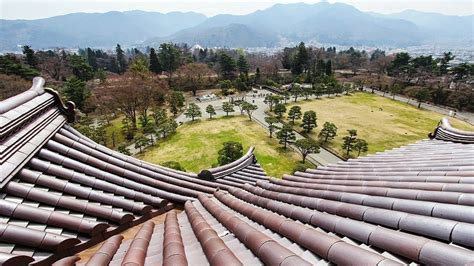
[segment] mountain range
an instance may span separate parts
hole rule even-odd
[[[277,47],[298,41],[325,43],[338,45],[407,47],[426,44],[459,45],[473,47],[473,34],[474,16],[451,16],[435,13],[429,13],[411,10],[386,15],[361,11],[350,5],[339,3],[320,2],[315,4],[298,3],[294,4],[277,4],[269,8],[244,15],[218,15],[211,17],[192,12],[175,12],[164,14],[156,12],[134,11],[98,13],[77,13],[36,20],[0,20],[0,51],[15,50],[21,45],[27,44],[37,48],[66,47],[112,47],[119,43],[125,46],[155,46],[163,42],[183,42],[191,45],[197,43],[206,47]]]

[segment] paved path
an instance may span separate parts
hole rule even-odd
[[[407,98],[407,97],[401,95],[397,95],[396,94],[394,98],[390,93],[383,93],[382,91],[374,90],[374,93],[387,98],[394,99],[398,101],[410,104],[414,106],[418,106],[418,102],[416,100]],[[450,116],[454,108],[449,109],[449,107],[443,107],[434,105],[427,103],[422,103],[421,106],[422,108],[442,114],[448,116]],[[474,125],[474,113],[457,111],[455,117],[459,119],[467,122]],[[364,87],[364,90],[368,92],[372,92],[371,88]]]

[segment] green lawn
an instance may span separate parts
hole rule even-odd
[[[244,154],[251,145],[256,147],[255,153],[259,162],[262,166],[269,176],[280,177],[285,173],[289,175],[300,159],[296,152],[286,151],[281,148],[276,139],[270,139],[266,131],[255,123],[242,116],[235,116],[237,117],[220,118],[209,120],[200,121],[192,123],[187,123],[179,127],[177,133],[166,139],[159,141],[157,145],[148,149],[141,154],[137,155],[137,157],[146,161],[159,164],[168,161],[177,161],[188,171],[198,172],[199,170],[210,168],[213,164],[217,163],[217,152],[222,147],[222,143],[229,141],[237,141],[243,144]]]
[[[347,129],[356,129],[358,133],[358,137],[365,139],[369,144],[369,149],[368,153],[373,153],[397,147],[427,138],[427,134],[434,130],[443,115],[430,111],[417,109],[417,108],[408,104],[396,101],[369,93],[358,92],[348,96],[341,96],[308,101],[303,101],[296,103],[292,103],[287,107],[287,111],[293,105],[301,106],[302,112],[312,110],[317,113],[317,119],[318,126],[309,136],[315,139],[325,121],[328,121],[336,124],[338,128],[338,135],[329,146],[339,153],[343,154],[341,147],[343,136],[347,135]],[[474,126],[456,119],[449,119],[452,125],[461,129],[474,130]],[[298,126],[294,128],[301,132],[301,128]],[[300,125],[301,119],[296,125]]]

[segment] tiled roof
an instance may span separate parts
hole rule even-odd
[[[150,235],[140,248],[142,252],[133,256],[140,265],[163,265],[207,264],[224,265],[243,264],[247,265],[268,264],[272,265],[343,264],[366,265],[405,264],[417,263],[424,264],[465,265],[474,263],[474,145],[464,139],[443,140],[446,136],[433,135],[433,139],[364,157],[284,176],[282,180],[257,181],[255,185],[246,183],[241,188],[231,188],[226,191],[216,191],[213,196],[201,194],[198,201],[186,202],[184,211],[177,215],[173,212],[168,212],[165,224],[148,225],[143,229]],[[117,239],[112,240],[116,248],[104,257],[102,250],[112,243],[106,242],[93,258],[100,255],[104,264],[121,265],[129,253],[131,244],[141,238],[141,231],[133,240],[126,240],[119,244]]]
[[[217,188],[226,190],[232,187],[240,187],[247,183],[254,184],[259,180],[268,179],[254,158],[253,148],[237,162],[207,171],[211,176],[210,180],[201,179],[198,174],[183,172],[144,162],[111,150],[92,141],[75,130],[65,122],[74,120],[74,103],[68,103],[64,106],[57,93],[50,89],[43,88],[44,80],[36,77],[32,89],[0,103],[0,158],[1,162],[0,181],[0,265],[20,265],[34,260],[35,264],[49,264],[67,255],[74,254],[124,230],[147,220],[172,208],[172,203],[183,203],[190,200],[195,200],[200,193],[211,195]]]
[[[278,265],[341,264],[368,265],[407,264],[414,263],[456,265],[474,264],[474,135],[451,127],[444,119],[427,140],[388,151],[300,172],[278,179],[268,178],[255,160],[252,149],[240,159],[228,165],[202,171],[198,174],[181,172],[144,162],[108,149],[83,136],[65,123],[71,116],[72,104],[65,108],[53,92],[38,86],[33,92],[29,91],[1,105],[2,184],[0,190],[0,265],[24,265],[33,260],[35,264],[47,264],[57,260],[56,265],[161,265],[257,265],[261,264]],[[168,211],[164,224],[154,224],[149,218],[173,208],[172,203],[185,203],[183,212]],[[103,240],[101,247],[87,261],[73,255]],[[125,240],[118,232],[135,225],[141,228],[133,239]]]

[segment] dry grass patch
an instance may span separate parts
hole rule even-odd
[[[236,141],[242,143],[245,153],[250,146],[256,146],[255,153],[258,161],[262,166],[269,176],[280,177],[285,173],[291,173],[293,169],[300,159],[296,153],[289,150],[285,150],[281,148],[276,139],[270,139],[267,132],[262,127],[242,116],[217,118],[216,119],[199,121],[192,123],[186,123],[178,128],[177,133],[166,139],[159,141],[157,145],[148,149],[137,157],[146,161],[159,164],[168,161],[177,161],[188,171],[198,172],[198,171],[212,167],[212,165],[217,163],[217,152],[221,148],[223,143],[227,141]]]
[[[358,137],[365,139],[369,144],[369,149],[368,153],[373,153],[397,147],[418,141],[427,138],[427,134],[434,130],[443,115],[430,111],[417,109],[417,108],[408,104],[396,101],[369,93],[358,92],[348,96],[341,96],[308,101],[303,101],[296,103],[291,103],[288,109],[294,105],[301,106],[302,112],[312,110],[317,113],[318,121],[318,126],[309,136],[316,139],[320,131],[324,122],[328,121],[336,124],[338,128],[338,135],[329,146],[343,155],[341,147],[343,136],[347,135],[347,129],[356,129],[358,133]],[[457,119],[450,119],[451,124],[455,127],[467,130],[474,130],[474,126]],[[302,130],[299,126],[294,128],[298,130]]]

